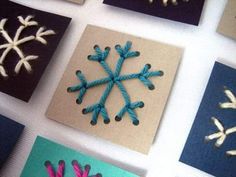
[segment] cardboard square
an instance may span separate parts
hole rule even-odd
[[[152,143],[162,115],[180,59],[181,59],[183,50],[177,47],[144,39],[94,26],[88,25],[70,61],[48,108],[46,115],[49,118],[91,134],[101,137],[110,141],[127,147],[142,153],[148,153]],[[88,81],[94,80],[108,76],[98,62],[88,60],[87,57],[94,54],[94,45],[99,45],[103,51],[106,46],[110,47],[110,53],[106,61],[113,71],[115,71],[115,67],[118,60],[120,58],[114,47],[118,44],[123,46],[128,41],[132,41],[131,51],[139,51],[141,56],[126,59],[122,67],[121,75],[135,73],[139,73],[148,62],[152,67],[150,71],[162,70],[165,76],[159,77],[149,78],[157,88],[151,91],[138,79],[134,79],[122,82],[128,93],[132,103],[138,101],[143,101],[145,105],[142,109],[137,108],[135,111],[138,116],[139,122],[138,126],[133,125],[129,114],[125,114],[121,122],[114,121],[117,114],[125,104],[124,99],[116,84],[112,89],[105,104],[110,120],[110,124],[104,124],[100,113],[96,126],[90,124],[92,113],[86,114],[81,113],[83,109],[98,102],[108,84],[104,84],[93,88],[88,89],[84,97],[82,104],[76,104],[76,99],[79,92],[68,93],[67,88],[80,83],[76,76],[76,71],[80,69]]]
[[[43,177],[48,175],[45,164],[46,161],[49,161],[55,171],[58,166],[59,161],[63,160],[65,165],[64,170],[64,175],[61,177],[71,177],[76,175],[73,168],[72,161],[76,160],[83,170],[86,165],[90,165],[90,171],[88,176],[96,175],[97,174],[101,174],[101,177],[138,177],[138,176],[129,172],[94,158],[76,151],[64,146],[51,141],[39,136],[38,136],[33,146],[32,150],[30,154],[23,170],[20,177],[31,177],[33,173],[34,177]]]
[[[69,18],[49,13],[30,8],[8,1],[0,1],[0,19],[3,30],[4,29],[0,36],[0,57],[3,57],[7,46],[3,45],[11,43],[15,48],[10,48],[9,52],[0,62],[0,91],[20,99],[28,102],[42,75],[54,53],[63,35],[69,24],[71,19]],[[17,41],[17,32],[17,31],[20,33]],[[24,27],[24,30],[19,29]],[[10,39],[6,37],[8,35]],[[26,39],[25,41],[20,39]]]
[[[224,13],[219,24],[217,31],[218,32],[226,36],[230,37],[234,39],[236,39],[236,1],[234,0],[229,0],[224,11]]]
[[[24,125],[22,125],[4,116],[0,115],[0,168],[1,168],[8,157],[13,149],[21,134],[24,128]]]
[[[152,4],[149,1],[151,0],[104,0],[103,4],[106,4],[114,6],[131,10],[158,17],[185,23],[194,25],[198,25],[199,23],[203,7],[205,0],[190,0],[187,2],[184,0],[177,0],[178,4],[174,5],[171,0],[168,0],[168,4],[167,5],[163,5],[163,0],[153,0]]]
[[[216,62],[213,69],[212,73],[207,86],[193,125],[180,159],[180,161],[191,166],[218,177],[231,177],[235,176],[236,172],[236,156],[230,156],[229,152],[236,149],[236,133],[228,134],[224,142],[218,148],[215,144],[217,139],[209,140],[205,138],[219,131],[213,121],[213,117],[217,119],[224,128],[224,131],[236,126],[236,109],[225,109],[221,108],[223,103],[230,102],[230,99],[226,95],[225,91],[230,90],[234,94],[236,94],[236,87],[235,83],[236,73],[236,69],[230,67],[217,62]]]
[[[84,4],[85,0],[66,0],[72,2],[79,4]]]

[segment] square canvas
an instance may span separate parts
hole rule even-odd
[[[234,0],[229,0],[227,4],[222,17],[217,30],[220,33],[228,37],[230,37],[234,39],[236,39],[236,1]]]
[[[61,177],[138,177],[138,176],[129,172],[119,168],[107,163],[101,161],[89,156],[76,151],[64,146],[51,141],[39,136],[36,140],[23,170],[21,174],[21,177],[37,177],[56,177],[54,176]]]
[[[66,17],[61,16],[41,11],[23,6],[10,1],[1,1],[0,4],[0,91],[20,99],[28,102],[42,75],[53,55],[63,35],[69,24],[71,19]]]
[[[86,1],[84,0],[66,0],[72,2],[79,4],[82,4]]]
[[[236,69],[217,62],[215,64],[201,103],[194,122],[182,154],[180,161],[191,166],[217,177],[234,177],[236,173],[236,134],[236,96],[236,87],[235,83],[236,73]]]
[[[24,128],[24,125],[22,125],[4,116],[0,115],[0,169],[12,151],[22,132]]]
[[[106,4],[118,7],[135,11],[154,16],[163,18],[180,22],[194,25],[198,25],[199,23],[203,7],[205,0],[104,0],[103,4]]]
[[[88,25],[69,63],[49,106],[46,115],[49,118],[64,124],[105,139],[143,153],[148,153],[158,127],[176,72],[183,50],[177,47],[140,38],[95,26]]]

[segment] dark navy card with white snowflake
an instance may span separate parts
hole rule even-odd
[[[0,4],[0,91],[25,101],[28,101],[32,95],[42,75],[53,55],[63,35],[69,24],[71,19],[69,18],[49,13],[30,8],[8,1],[1,1]]]
[[[1,115],[0,116],[0,168],[2,167],[7,158],[11,152],[16,143],[20,136],[24,128],[24,126],[8,118]]]
[[[236,177],[236,105],[236,85],[235,81],[236,75],[236,69],[230,67],[217,62],[216,62],[214,67],[200,106],[186,144],[180,159],[180,161],[217,177]]]
[[[135,11],[150,15],[168,19],[185,23],[194,25],[198,25],[199,23],[203,7],[205,0],[104,0],[104,3],[110,5]]]

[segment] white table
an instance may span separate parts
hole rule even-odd
[[[200,103],[214,63],[218,57],[223,58],[218,60],[236,67],[236,41],[220,35],[215,32],[227,0],[207,0],[203,12],[201,22],[199,27],[184,24],[154,17],[130,11],[107,6],[102,4],[102,0],[86,0],[85,4],[81,6],[61,0],[13,0],[35,8],[71,17],[73,20],[54,57],[43,76],[29,103],[25,103],[12,97],[0,93],[0,113],[26,125],[26,128],[22,137],[11,156],[0,173],[0,177],[19,177],[37,134],[43,136],[96,157],[100,159],[136,173],[142,176],[153,177],[208,177],[210,176],[200,171],[178,162],[180,156]],[[157,134],[156,139],[148,156],[141,154],[113,144],[101,139],[93,137],[84,133],[47,119],[44,114],[54,92],[77,43],[81,36],[87,24],[92,24],[100,26],[158,41],[164,42],[184,47],[185,53],[180,66],[171,95],[168,102],[163,119]]]

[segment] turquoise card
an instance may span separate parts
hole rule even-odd
[[[46,139],[42,137],[38,136],[34,144],[25,166],[21,174],[21,177],[81,177],[138,177],[138,176],[127,171],[123,170],[119,168],[86,155]]]

